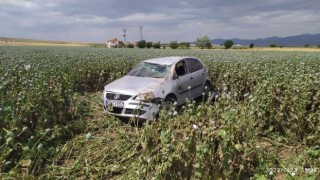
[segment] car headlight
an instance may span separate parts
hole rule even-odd
[[[139,93],[135,98],[135,100],[137,100],[145,102],[150,102],[155,99],[155,96],[153,92],[147,92],[143,93]]]

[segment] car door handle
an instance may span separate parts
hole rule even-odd
[[[191,81],[193,78],[194,77],[190,77]]]

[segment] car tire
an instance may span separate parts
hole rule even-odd
[[[205,97],[204,95],[203,100],[208,104],[214,103],[216,100],[216,95],[220,94],[216,91],[214,91],[214,87],[207,81],[205,85],[206,86],[208,87],[206,88],[204,88]],[[211,93],[209,93],[210,91]],[[210,94],[210,96],[208,95]]]
[[[164,100],[164,108],[168,115],[169,115],[173,114],[176,109],[175,105],[173,104],[177,101],[176,100],[173,96],[167,96]]]
[[[204,92],[204,100],[207,101],[209,97],[210,92],[212,92],[212,88],[211,84],[207,81],[205,84],[203,92]]]

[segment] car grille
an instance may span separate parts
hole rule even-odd
[[[120,100],[125,101],[132,97],[133,96],[120,94],[114,93],[107,93],[106,96],[107,99],[112,100]],[[117,95],[120,97],[116,98],[116,96]]]
[[[121,114],[123,109],[124,108],[115,107],[114,106],[110,112],[117,114]]]
[[[125,109],[125,114],[129,114],[142,115],[146,113],[147,112],[143,110],[131,109]]]
[[[139,116],[144,114],[147,112],[143,110],[131,109],[125,109],[124,111],[124,115],[125,114],[140,115]],[[110,110],[109,111],[109,112],[117,114],[122,114],[122,112],[124,108],[114,107]]]

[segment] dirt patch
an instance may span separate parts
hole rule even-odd
[[[75,47],[84,47],[89,46],[91,45],[81,44],[65,43],[66,44],[52,43],[34,43],[22,42],[18,42],[10,43],[0,42],[0,46],[67,46],[72,47],[70,46]]]

